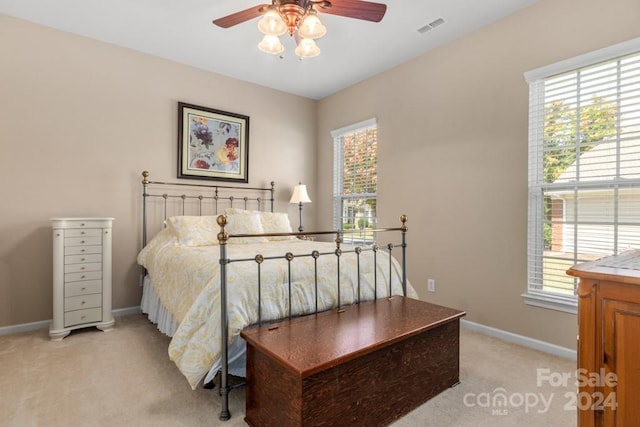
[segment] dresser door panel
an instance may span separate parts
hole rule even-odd
[[[608,396],[608,392],[615,392],[615,398],[604,402],[605,425],[618,426],[634,426],[640,418],[640,407],[637,394],[640,389],[640,369],[638,369],[638,361],[640,357],[640,304],[619,301],[605,300],[603,305],[605,366],[605,372],[615,374],[615,383],[603,379],[605,396]]]
[[[65,238],[64,243],[65,247],[70,246],[96,245],[101,244],[102,240],[101,235],[96,237],[79,237]]]
[[[70,297],[74,296],[91,294],[98,293],[102,292],[102,280],[90,280],[88,281],[84,281],[72,282],[65,284],[65,297]]]
[[[102,294],[88,294],[84,295],[69,297],[65,298],[65,312],[76,310],[99,307],[101,307],[102,303]]]
[[[77,281],[100,279],[102,278],[102,271],[92,271],[90,272],[83,272],[71,273],[65,274],[65,283]]]
[[[99,229],[105,227],[108,223],[110,228],[111,219],[103,220],[95,220],[91,219],[79,221],[78,219],[70,219],[64,228],[73,229]]]
[[[95,308],[87,309],[65,312],[64,316],[65,320],[64,325],[65,327],[69,327],[75,325],[93,322],[98,322],[102,320],[101,314],[102,312],[101,308]]]
[[[97,236],[101,236],[102,229],[68,229],[65,233],[65,237],[69,238],[70,237],[78,237]]]
[[[64,251],[66,256],[67,255],[92,254],[102,254],[102,245],[86,245],[82,246],[67,246]]]
[[[102,254],[98,253],[94,254],[65,255],[65,264],[79,264],[97,262],[102,262]]]
[[[69,264],[65,265],[65,273],[87,272],[96,271],[102,271],[102,265],[101,261],[96,263],[89,263],[73,264]]]

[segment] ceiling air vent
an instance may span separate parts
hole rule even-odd
[[[419,33],[423,34],[430,30],[431,30],[445,23],[445,21],[443,18],[439,18],[425,25],[417,30]]]

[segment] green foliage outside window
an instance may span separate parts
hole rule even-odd
[[[593,96],[590,102],[578,109],[572,107],[564,101],[553,101],[547,104],[545,111],[544,142],[544,181],[552,184],[570,166],[574,163],[578,155],[586,152],[601,142],[616,135],[618,110],[616,102],[606,101],[604,97],[598,96]],[[545,197],[544,210],[545,220],[543,232],[545,250],[549,250],[551,246],[552,233],[551,226],[551,197]]]

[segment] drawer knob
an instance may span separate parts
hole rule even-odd
[[[81,305],[84,305],[86,302],[83,300],[81,303]]]
[[[82,265],[81,270],[85,270],[85,267],[83,266]]]
[[[79,225],[84,226],[85,226],[85,223],[82,223]]]
[[[84,315],[82,315],[81,318],[81,320],[84,320],[86,316]]]
[[[81,252],[85,252],[85,249],[81,249]]]
[[[83,244],[86,242],[83,240],[79,243]]]
[[[81,290],[82,291],[86,290],[86,287],[82,287]]]
[[[81,258],[81,261],[85,261],[86,260],[83,256],[83,258]]]
[[[85,275],[82,275],[81,278],[85,278]]]

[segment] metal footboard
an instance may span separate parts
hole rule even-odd
[[[227,224],[227,218],[224,214],[216,218],[221,231],[217,235],[220,246],[220,268],[221,280],[220,284],[221,300],[221,362],[220,381],[221,409],[219,419],[223,421],[230,419],[231,415],[229,409],[229,393],[231,389],[229,385],[228,356],[229,335],[228,331],[227,266],[231,263],[254,263],[257,271],[258,313],[258,326],[262,326],[264,322],[262,314],[262,264],[270,260],[286,260],[288,273],[288,316],[284,320],[293,318],[292,307],[292,282],[291,265],[297,257],[311,257],[314,261],[314,276],[315,310],[301,315],[318,314],[318,259],[322,256],[335,256],[337,268],[337,305],[332,308],[340,311],[342,307],[341,291],[341,258],[344,254],[351,253],[355,254],[357,274],[357,291],[354,303],[361,303],[361,279],[360,268],[362,255],[370,251],[373,257],[374,273],[373,297],[378,298],[377,256],[382,247],[375,244],[363,246],[358,246],[345,250],[342,245],[343,241],[343,235],[351,231],[332,231],[312,232],[278,233],[256,235],[236,234],[228,234],[225,228]],[[330,235],[334,237],[335,245],[335,250],[330,252],[322,252],[315,250],[306,254],[295,254],[289,251],[280,256],[266,256],[259,254],[251,258],[232,259],[228,257],[227,245],[230,239],[237,238],[254,237],[296,236],[304,239],[310,236],[322,236]],[[389,284],[386,297],[391,297],[393,293],[393,252],[396,247],[400,247],[401,255],[401,268],[399,273],[403,296],[407,295],[406,256],[407,215],[401,215],[401,227],[395,228],[384,228],[372,230],[375,234],[387,232],[399,232],[402,241],[398,244],[388,243],[384,247],[388,253]]]

